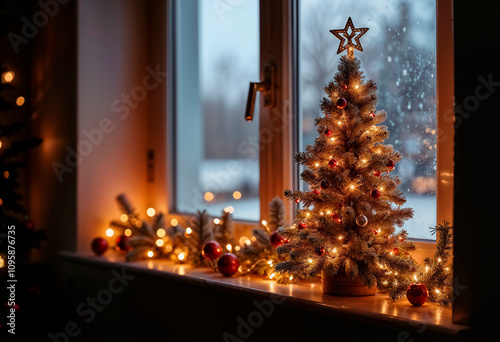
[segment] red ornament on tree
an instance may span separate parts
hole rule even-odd
[[[344,98],[339,98],[336,103],[337,107],[340,109],[341,109],[345,108],[347,104],[347,100]]]
[[[277,231],[275,231],[271,234],[270,238],[270,242],[274,249],[284,244],[286,241],[284,238],[279,235]]]
[[[104,239],[99,237],[97,238],[96,238],[92,241],[91,246],[92,251],[98,256],[99,256],[105,253],[108,248],[108,242]]]
[[[300,203],[300,199],[298,197],[296,200],[295,198],[295,203],[298,203],[296,204]]]
[[[346,84],[344,84],[343,86],[342,84],[342,89],[347,90],[347,88],[348,88]]]
[[[393,169],[395,166],[395,162],[393,160],[389,159],[386,164],[386,165],[389,169]]]
[[[333,168],[337,166],[338,164],[338,162],[334,159],[330,159],[332,160],[329,160],[328,164],[330,168]]]
[[[325,253],[325,252],[324,248],[320,247],[316,247],[315,250],[315,254],[319,256],[323,256]]]
[[[318,195],[320,194],[320,191],[316,189],[317,190],[313,190],[312,192]]]
[[[307,225],[304,223],[302,222],[298,224],[298,228],[299,230],[303,229],[307,229]]]
[[[130,237],[125,235],[121,235],[117,238],[116,243],[116,249],[119,251],[124,251],[124,252],[128,251],[132,249],[132,247],[130,244]]]
[[[324,133],[327,137],[330,137],[332,135],[332,131],[330,129],[326,129]]]
[[[225,253],[218,259],[217,264],[217,268],[220,273],[227,277],[232,275],[236,273],[238,270],[240,264],[238,259],[234,254],[230,253]]]
[[[342,221],[342,220],[339,214],[338,213],[334,213],[333,212],[332,217],[337,223],[341,223]]]
[[[396,247],[392,249],[391,253],[395,255],[398,255],[399,253],[399,249]]]
[[[376,171],[373,171],[374,176],[379,177],[381,177],[381,175],[379,171],[375,170]]]
[[[371,191],[371,197],[374,199],[378,199],[380,196],[380,191],[376,189],[375,189]]]
[[[205,243],[202,249],[202,254],[205,259],[210,260],[215,260],[221,256],[222,252],[222,248],[218,242],[216,241],[207,241],[209,242]]]
[[[370,112],[369,115],[371,117],[375,117],[375,113],[374,112]]]
[[[408,286],[407,291],[407,298],[410,303],[415,306],[420,306],[424,304],[427,300],[429,296],[428,290],[427,288],[424,284],[420,283],[413,283]]]

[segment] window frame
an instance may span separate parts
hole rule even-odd
[[[273,138],[267,143],[262,145],[259,156],[260,174],[259,194],[260,198],[260,221],[251,221],[235,220],[236,231],[242,235],[251,234],[251,229],[257,227],[262,219],[267,219],[269,213],[268,204],[275,196],[283,197],[284,189],[298,187],[299,166],[291,158],[301,145],[298,118],[298,49],[298,0],[260,0],[259,8],[260,22],[260,75],[263,80],[263,66],[270,63],[276,64],[276,79],[277,85],[276,104],[275,108],[265,108],[259,95],[257,99],[260,108],[259,135],[271,132]],[[437,212],[436,223],[441,223],[445,220],[452,223],[453,211],[453,167],[454,131],[453,112],[454,78],[452,16],[452,0],[436,0],[436,12],[437,130]],[[167,87],[167,165],[174,165],[176,154],[175,110],[176,106],[175,87],[175,58],[176,54],[175,39],[175,0],[169,0],[167,15],[167,35],[168,39],[167,54],[167,65],[169,76]],[[176,211],[175,167],[166,169],[168,185],[168,216],[173,218],[181,219],[192,215]],[[416,243],[417,251],[414,257],[419,261],[433,254],[435,249],[435,242],[430,240],[410,239]],[[292,223],[296,204],[285,201],[288,222]],[[245,124],[242,113],[241,124]]]

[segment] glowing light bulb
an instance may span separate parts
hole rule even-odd
[[[241,198],[242,196],[241,192],[237,191],[233,192],[233,198],[237,200]]]
[[[124,235],[126,236],[130,236],[132,235],[132,231],[131,230],[127,228],[126,230],[125,228]]]
[[[212,221],[216,224],[220,224],[221,220],[218,218],[216,218]]]
[[[185,258],[185,254],[186,253],[183,252],[179,253],[178,258],[180,261],[184,260]]]
[[[155,255],[154,254],[153,251],[148,251],[147,254],[148,257],[151,258]]]
[[[273,272],[269,277],[269,279],[273,279],[275,277],[275,273]]]
[[[178,225],[178,220],[176,219],[172,219],[170,223],[171,223],[172,227],[173,225],[174,227]]]
[[[148,208],[147,210],[147,214],[149,217],[153,217],[155,214],[155,209],[151,207],[152,208]]]
[[[160,228],[161,229],[158,229],[156,233],[158,237],[162,238],[163,237],[166,235],[166,231],[164,229]]]
[[[214,198],[214,197],[213,193],[209,192],[206,192],[204,195],[204,199],[209,202],[210,200],[211,202]]]
[[[223,210],[228,213],[233,213],[234,211],[234,207],[230,206],[227,207]]]
[[[188,234],[191,234],[192,233],[192,229],[189,227],[187,227],[185,232]]]
[[[310,258],[306,261],[308,261],[308,263],[312,263],[314,261]]]
[[[106,236],[111,237],[114,235],[114,230],[110,228],[109,227],[106,231]]]
[[[315,163],[315,166],[318,167],[319,165],[319,163]]]
[[[157,241],[156,239],[156,244],[158,247],[162,247],[164,245],[164,241],[162,239],[158,239]]]
[[[128,220],[128,216],[127,214],[123,214],[120,216],[120,220],[123,222],[127,222]]]
[[[226,247],[226,248],[228,251],[229,252],[233,251],[232,250],[232,245],[231,244],[227,244]]]
[[[25,98],[23,96],[19,96],[16,100],[16,105],[18,106],[22,106],[25,102]]]
[[[6,71],[8,72],[4,72],[1,77],[2,83],[8,83],[12,82],[15,76],[15,73],[12,71]]]

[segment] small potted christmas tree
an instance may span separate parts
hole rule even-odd
[[[415,269],[415,262],[408,252],[414,250],[414,244],[406,240],[407,233],[403,230],[397,233],[395,227],[402,227],[404,222],[413,216],[413,209],[400,207],[407,201],[398,187],[401,179],[390,174],[402,156],[390,146],[382,143],[390,136],[386,127],[380,124],[387,118],[384,111],[376,111],[377,89],[375,82],[371,80],[365,82],[359,59],[353,57],[353,48],[362,51],[359,39],[369,28],[355,28],[350,17],[344,29],[330,31],[341,40],[337,54],[347,49],[347,55],[340,58],[338,71],[331,82],[324,88],[327,96],[323,98],[320,107],[324,116],[314,119],[319,134],[314,145],[308,145],[305,152],[295,154],[295,160],[306,168],[301,174],[302,180],[309,185],[310,191],[285,191],[286,198],[302,204],[302,208],[296,211],[295,222],[292,226],[280,229],[279,234],[290,242],[279,247],[277,251],[281,254],[289,253],[290,259],[276,265],[277,272],[299,272],[310,276],[321,275],[324,293],[355,296],[372,295],[378,289],[389,292],[400,292],[407,289],[399,288]]]

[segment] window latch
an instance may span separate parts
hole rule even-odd
[[[275,104],[275,64],[269,64],[264,67],[264,81],[258,82],[250,82],[250,84],[246,108],[245,113],[245,121],[252,121],[253,117],[256,95],[257,91],[263,92],[264,100],[264,107],[273,107]]]

